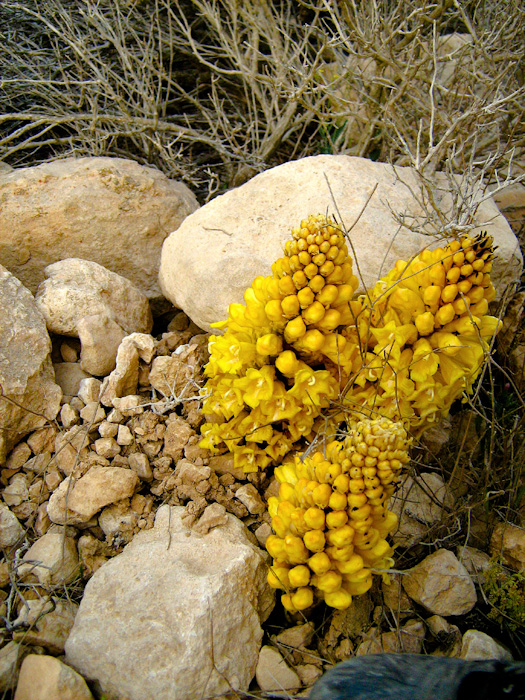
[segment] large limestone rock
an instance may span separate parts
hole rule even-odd
[[[230,686],[245,691],[255,673],[262,636],[260,622],[266,618],[272,607],[273,597],[266,582],[265,556],[247,537],[244,525],[229,513],[227,525],[214,528],[204,535],[185,529],[181,519],[184,508],[163,506],[158,510],[154,529],[140,532],[122,552],[98,569],[88,583],[72,630],[66,644],[66,659],[87,679],[97,680],[103,692],[116,700],[154,700],[171,697],[181,700],[193,700],[227,693]]]
[[[166,297],[186,312],[199,327],[209,330],[211,322],[225,319],[229,303],[242,301],[243,292],[256,276],[271,274],[271,265],[282,253],[282,243],[289,238],[291,230],[310,214],[329,212],[340,216],[347,229],[351,228],[351,238],[363,278],[362,285],[370,286],[400,258],[407,259],[424,247],[437,244],[436,239],[424,235],[416,219],[424,220],[425,216],[411,191],[419,193],[419,184],[410,168],[398,168],[356,157],[321,155],[290,162],[261,173],[242,186],[216,198],[188,217],[164,242],[159,273],[159,283]],[[493,269],[493,278],[499,291],[519,275],[522,263],[518,243],[508,224],[492,200],[486,200],[476,211],[477,232],[483,230],[494,236],[499,253]],[[446,180],[438,176],[440,186],[435,193],[437,202],[444,196]],[[358,221],[359,214],[376,186],[375,192]],[[428,224],[425,232],[434,233],[432,225]],[[404,218],[405,226],[396,219],[396,215]],[[410,230],[414,224],[418,231]]]
[[[15,700],[93,700],[93,696],[83,678],[68,666],[52,656],[31,654],[25,658],[20,671],[20,675],[15,695]]]
[[[0,173],[0,259],[33,293],[44,277],[43,270],[50,263],[75,256],[96,262],[127,278],[150,297],[158,296],[157,275],[162,242],[169,232],[176,229],[187,215],[198,208],[197,200],[186,186],[169,179],[159,171],[125,159],[104,157],[68,158],[37,166]]]
[[[44,319],[36,306],[32,295],[10,272],[0,265],[0,465],[4,463],[7,454],[23,436],[45,425],[47,421],[55,418],[60,407],[61,389],[55,382],[50,356],[51,346]]]

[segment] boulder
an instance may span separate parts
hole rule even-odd
[[[249,541],[244,525],[229,513],[227,525],[215,527],[203,536],[185,528],[182,522],[183,507],[162,506],[157,513],[154,528],[137,534],[123,552],[102,565],[88,582],[74,625],[66,644],[66,658],[85,678],[98,681],[102,692],[117,700],[153,700],[170,697],[186,700],[228,693],[229,687],[246,691],[255,673],[262,636],[260,624],[268,616],[273,604],[273,595],[266,582],[266,555]]]
[[[397,259],[407,259],[429,245],[438,245],[438,240],[430,235],[440,230],[441,224],[433,225],[421,208],[413,193],[419,194],[420,186],[413,170],[348,156],[319,155],[289,162],[261,173],[245,184],[214,199],[186,218],[179,228],[173,231],[163,244],[158,280],[165,296],[176,306],[181,307],[199,327],[209,330],[211,323],[226,318],[229,303],[242,301],[244,292],[257,275],[271,275],[271,264],[282,255],[283,244],[290,236],[291,230],[310,214],[330,212],[351,232],[351,239],[362,275],[361,288],[372,286],[379,276],[388,272]],[[522,259],[516,237],[492,200],[488,199],[479,206],[476,213],[476,233],[483,229],[493,236],[498,249],[492,275],[499,293],[520,274]],[[445,211],[450,207],[446,176],[437,173],[435,198]],[[364,211],[360,214],[372,192],[374,192]]]
[[[68,158],[36,166],[0,173],[0,258],[5,266],[33,292],[44,278],[43,268],[54,262],[74,256],[94,261],[125,277],[151,298],[158,296],[157,276],[161,245],[169,231],[175,230],[187,215],[198,208],[197,200],[185,185],[169,179],[159,171],[125,159],[104,157]]]
[[[485,633],[474,629],[468,629],[463,636],[460,657],[460,658],[471,661],[476,660],[497,659],[503,661],[512,661],[512,655],[503,645],[493,638]]]
[[[54,380],[54,372],[50,357],[51,345],[44,319],[38,309],[30,292],[6,269],[0,265],[0,465],[4,465],[7,454],[25,435],[53,420],[59,411],[62,392]]]
[[[441,549],[428,556],[422,561],[402,576],[402,584],[409,597],[432,613],[444,616],[465,614],[473,608],[477,600],[475,586],[466,569],[450,550]]]

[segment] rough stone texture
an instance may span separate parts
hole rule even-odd
[[[30,292],[6,269],[0,265],[0,396],[12,399],[16,404],[0,397],[0,465],[4,464],[7,454],[26,434],[42,426],[49,420],[53,420],[59,411],[62,392],[54,380],[54,373],[50,358],[51,344],[43,317],[39,311]]]
[[[308,646],[312,640],[315,632],[315,625],[311,622],[288,628],[271,638],[278,644],[282,644],[287,646],[296,648]]]
[[[43,586],[63,585],[69,583],[75,579],[79,572],[79,562],[76,544],[74,539],[59,532],[48,532],[38,539],[25,554],[18,569],[18,573],[21,579],[37,580]]]
[[[64,480],[50,498],[47,510],[50,519],[53,523],[74,525],[88,522],[96,513],[104,507],[122,499],[131,497],[140,482],[136,473],[130,469],[119,467],[92,467],[86,474],[76,481],[69,477]]]
[[[464,633],[461,647],[460,658],[468,660],[476,660],[495,659],[508,661],[512,661],[512,656],[509,651],[493,638],[486,634],[478,630],[470,629]]]
[[[0,548],[3,549],[13,546],[23,537],[25,531],[19,522],[16,516],[11,512],[7,506],[0,502]]]
[[[434,473],[424,473],[414,478],[408,476],[402,481],[391,502],[389,508],[399,516],[398,530],[394,533],[394,542],[407,546],[411,546],[428,532],[428,526],[439,521],[443,515],[453,506],[454,498],[439,475]]]
[[[407,259],[429,244],[429,238],[399,225],[392,213],[407,216],[411,224],[421,213],[407,184],[417,192],[419,187],[411,169],[399,168],[357,157],[321,155],[289,162],[261,173],[245,184],[216,198],[188,217],[164,242],[159,273],[159,282],[165,296],[184,311],[201,328],[210,330],[210,323],[226,318],[229,303],[242,301],[244,292],[257,275],[271,275],[271,264],[282,255],[282,243],[289,238],[291,230],[310,214],[336,210],[334,199],[346,228],[352,226],[377,183],[377,188],[368,205],[350,233],[366,286],[372,285],[381,273],[386,273],[398,258]],[[500,293],[507,283],[519,276],[522,263],[518,243],[508,224],[491,199],[478,207],[476,216],[481,228],[494,236],[499,251],[493,269],[493,279]],[[435,191],[438,201],[442,193]]]
[[[266,506],[262,500],[259,493],[253,484],[245,484],[237,489],[234,496],[239,499],[246,507],[251,514],[263,514],[266,510]]]
[[[20,670],[20,674],[14,700],[93,700],[92,694],[83,678],[71,668],[57,659],[51,656],[31,654],[25,658]]]
[[[495,528],[491,540],[491,553],[496,556],[502,556],[505,563],[510,567],[516,570],[525,570],[525,529],[509,523],[498,523]]]
[[[421,653],[426,632],[425,625],[422,621],[413,619],[408,621],[397,631],[392,631],[383,633],[379,633],[377,628],[373,628],[365,634],[365,639],[359,646],[356,651],[356,656],[380,653],[412,653],[417,654]]]
[[[475,583],[482,586],[485,582],[485,578],[484,574],[489,568],[491,564],[491,559],[488,554],[476,548],[468,546],[459,546],[457,549],[457,556],[459,560],[465,567]]]
[[[22,608],[15,624],[20,625],[27,625],[14,632],[14,639],[29,645],[38,645],[46,648],[49,652],[57,655],[63,653],[65,642],[71,630],[78,607],[75,603],[67,600],[42,598],[40,599],[29,599]]]
[[[152,317],[147,297],[129,280],[94,262],[77,258],[67,258],[46,267],[44,271],[46,279],[38,286],[35,301],[46,321],[47,327],[52,332],[75,337],[79,336],[78,325],[80,320],[87,316],[99,315],[103,319],[110,319],[128,334],[136,332],[149,333],[152,327]]]
[[[163,506],[158,510],[154,529],[140,532],[122,552],[98,569],[88,583],[71,633],[66,644],[67,660],[88,679],[97,679],[103,692],[118,700],[155,700],[166,697],[188,700],[226,693],[230,687],[246,690],[255,672],[262,635],[260,620],[265,620],[273,605],[273,595],[266,582],[265,555],[247,539],[244,526],[232,515],[228,515],[228,525],[214,528],[203,536],[185,528],[182,522],[183,508]],[[213,630],[214,660],[222,675],[213,670],[210,649],[212,624]]]
[[[0,174],[0,259],[33,293],[43,278],[43,270],[50,263],[75,256],[96,262],[127,278],[150,297],[158,296],[157,275],[162,242],[170,231],[175,230],[186,216],[198,208],[197,200],[186,186],[169,179],[159,171],[125,159],[104,157],[62,159],[41,165]]]
[[[263,691],[295,691],[302,685],[299,677],[286,663],[278,650],[270,646],[263,646],[260,653],[256,671],[256,677],[259,688]]]
[[[423,606],[432,613],[444,616],[465,614],[473,608],[477,600],[475,587],[466,569],[450,550],[440,549],[427,557],[402,576],[403,587],[410,598]]]
[[[55,378],[56,383],[61,387],[65,400],[68,400],[77,395],[82,381],[86,379],[90,378],[90,374],[83,370],[77,362],[63,362],[54,364]]]

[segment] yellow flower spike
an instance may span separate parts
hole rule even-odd
[[[293,605],[296,610],[305,610],[313,604],[313,592],[311,588],[307,587],[300,587],[291,597],[291,601]]]
[[[325,603],[329,606],[334,608],[338,610],[345,610],[349,608],[352,602],[352,596],[345,588],[340,588],[338,591],[325,593],[324,597]]]
[[[329,571],[324,574],[318,576],[317,588],[325,593],[329,593],[337,591],[341,587],[342,581],[342,576],[338,573],[334,571]]]
[[[283,348],[282,338],[274,333],[266,334],[257,339],[256,349],[259,354],[265,356],[274,356],[280,354]]]
[[[326,540],[325,535],[323,531],[319,529],[314,529],[306,532],[303,536],[303,540],[306,548],[312,552],[317,552],[321,553],[324,549],[326,545]]]
[[[284,332],[284,337],[287,343],[291,343],[300,338],[305,334],[306,330],[306,326],[304,321],[302,317],[298,316],[287,323]]]
[[[288,572],[290,587],[293,588],[298,588],[308,586],[310,579],[310,571],[308,567],[304,565],[298,565],[289,570]]]

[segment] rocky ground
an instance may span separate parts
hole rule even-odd
[[[35,424],[24,424],[24,436],[3,435],[2,501],[0,505],[0,601],[1,607],[0,692],[17,700],[34,699],[33,679],[42,678],[42,700],[99,697],[138,700],[151,698],[247,697],[233,688],[249,688],[256,698],[276,690],[286,697],[306,697],[308,689],[328,666],[356,654],[398,651],[476,658],[519,658],[525,651],[521,628],[502,625],[488,618],[495,559],[501,556],[510,573],[525,569],[525,509],[523,500],[515,505],[513,525],[504,512],[480,507],[471,476],[482,433],[473,406],[468,406],[432,431],[414,450],[414,465],[402,481],[392,506],[400,515],[397,570],[342,613],[319,606],[306,616],[287,616],[266,583],[268,556],[263,548],[271,529],[265,503],[277,488],[271,472],[247,475],[234,468],[231,454],[213,456],[199,446],[199,428],[204,420],[199,400],[209,336],[182,311],[145,298],[146,286],[94,263],[74,259],[48,265],[35,298],[6,270],[0,291],[4,308],[14,308],[11,328],[27,332],[10,356],[11,376],[1,385],[15,387],[1,417],[13,433],[20,424],[19,404],[30,405]],[[510,356],[517,383],[523,348],[519,328],[524,294],[514,296],[500,350]],[[24,353],[44,368],[39,372],[17,363]],[[499,206],[517,218],[520,207],[500,198]],[[15,383],[25,370],[29,378],[18,394]],[[487,509],[497,525],[489,537]],[[206,230],[205,206],[196,225]]]

